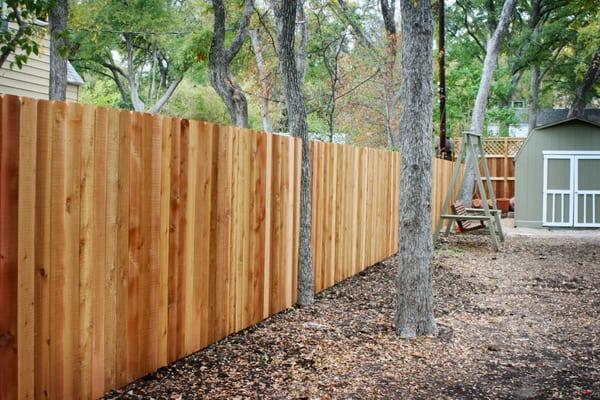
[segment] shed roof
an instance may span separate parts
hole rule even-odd
[[[548,123],[544,125],[539,126],[534,129],[539,130],[541,130],[556,126],[562,125],[571,122],[576,121],[581,122],[598,127],[600,127],[600,123],[595,121],[592,121],[583,117],[569,117],[571,118],[567,118],[560,120]]]
[[[514,157],[514,161],[522,154],[534,132],[535,131],[541,130],[562,125],[567,124],[571,122],[580,122],[596,127],[600,128],[600,123],[595,121],[591,121],[585,118],[581,117],[570,117],[572,118],[567,118],[560,120],[551,122],[544,125],[538,126],[529,133],[526,139]]]

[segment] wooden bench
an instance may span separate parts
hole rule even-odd
[[[474,216],[480,218],[475,215],[469,215],[466,209],[463,204],[454,204],[450,206],[453,213],[457,217],[455,220],[458,227],[458,232],[465,232],[478,229],[485,228],[485,224],[483,219],[474,219],[469,217]],[[463,220],[458,218],[463,217]]]
[[[498,235],[500,240],[504,242],[504,236],[500,224],[500,219],[501,211],[496,209],[489,209],[489,216],[485,215],[485,210],[477,208],[466,208],[460,203],[456,203],[450,206],[453,214],[442,214],[440,218],[453,221],[446,226],[446,234],[449,234],[454,221],[458,227],[457,231],[461,233],[482,228],[489,228],[493,247],[496,252],[498,249],[498,245],[496,235]],[[437,234],[434,234],[434,240],[437,240]]]

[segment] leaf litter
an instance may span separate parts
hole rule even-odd
[[[384,398],[391,399],[600,399],[600,238],[539,238],[509,237],[498,253],[490,253],[488,238],[468,234],[468,239],[451,237],[436,252],[433,269],[435,306],[439,335],[410,341],[399,339],[393,327],[396,257],[391,258],[319,294],[314,305],[306,308],[291,308],[140,379],[119,390],[108,392],[104,399],[193,399],[197,398],[362,399]]]

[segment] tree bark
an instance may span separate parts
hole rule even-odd
[[[484,61],[480,83],[472,115],[470,131],[476,134],[483,134],[485,115],[488,97],[493,78],[493,74],[497,61],[499,51],[503,40],[507,33],[515,5],[516,0],[505,0],[499,21],[495,30],[487,45],[486,54]],[[459,193],[459,198],[467,208],[471,206],[475,181],[477,160],[473,160],[469,157],[466,162],[463,184]]]
[[[400,119],[401,141],[400,200],[399,262],[397,273],[397,300],[395,318],[395,329],[400,336],[408,339],[423,335],[435,335],[437,331],[433,310],[432,277],[432,260],[433,250],[431,221],[432,163],[431,137],[432,131],[432,59],[433,25],[431,6],[429,0],[401,0],[402,64],[402,84],[401,88],[402,110]]]
[[[125,39],[126,45],[127,71],[127,75],[130,91],[130,97],[134,110],[138,112],[143,112],[145,109],[145,105],[139,96],[138,83],[136,77],[135,68],[133,58],[133,39],[131,33],[124,33],[123,35]]]
[[[395,91],[395,78],[398,41],[395,18],[395,0],[390,1],[386,0],[380,0],[380,6],[383,19],[386,36],[383,81],[384,90],[385,126],[387,141],[390,148],[395,147],[399,141],[397,135],[401,132],[396,129],[396,103],[397,97]]]
[[[68,4],[67,0],[56,0],[55,5],[51,7],[49,15],[50,37],[50,62],[49,85],[49,100],[66,100],[67,74],[67,58],[61,56],[61,49],[66,49],[66,44],[65,32],[67,27],[68,15]]]
[[[183,79],[183,73],[177,79],[173,80],[162,96],[160,97],[148,111],[150,113],[158,113],[162,108],[168,101],[172,96],[176,89]]]
[[[446,147],[446,139],[447,135],[446,126],[446,85],[445,52],[445,0],[438,0],[438,63],[439,85],[438,89],[439,103],[439,157],[446,159],[452,158]]]
[[[270,89],[269,78],[264,61],[262,45],[261,45],[257,30],[250,30],[249,33],[257,67],[260,87],[259,107],[264,131],[268,132],[272,132],[272,125],[269,113],[269,101]]]
[[[297,30],[300,38],[300,41],[296,55],[297,71],[299,78],[300,85],[304,84],[307,68],[307,54],[308,32],[308,20],[305,16],[304,6],[305,0],[298,0],[296,19]]]
[[[209,56],[209,66],[212,86],[219,95],[225,104],[230,115],[232,124],[241,127],[248,127],[248,109],[246,97],[240,86],[233,79],[230,69],[230,64],[241,48],[248,33],[248,27],[253,9],[253,4],[252,0],[245,0],[243,15],[237,25],[238,25],[234,39],[229,47],[225,47],[225,26],[226,14],[224,4],[222,0],[213,0],[214,16],[214,31]]]
[[[594,84],[600,77],[600,49],[593,54],[589,67],[583,79],[577,88],[576,93],[568,114],[568,118],[582,116],[587,100],[587,95],[589,91]]]
[[[535,127],[537,122],[538,104],[539,91],[540,83],[540,69],[539,65],[535,64],[531,68],[530,91],[529,113],[528,128],[528,133],[532,131]]]
[[[275,20],[278,26],[277,31],[280,67],[289,122],[289,130],[292,135],[301,139],[302,144],[300,211],[300,233],[297,298],[298,304],[303,306],[312,304],[314,300],[314,286],[311,241],[311,193],[310,154],[306,116],[305,100],[302,86],[297,68],[294,42],[295,42],[295,24],[298,2],[297,0],[288,0],[274,3]]]

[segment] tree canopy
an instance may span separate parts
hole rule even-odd
[[[87,78],[82,97],[87,101],[198,118],[224,123],[231,122],[226,106],[211,85],[209,58],[214,29],[214,10],[212,2],[195,0],[79,0],[73,3],[70,19],[70,58]],[[376,146],[396,146],[398,132],[400,84],[399,69],[401,39],[398,35],[400,14],[392,0],[305,0],[303,21],[297,18],[296,47],[300,46],[301,27],[306,29],[305,60],[305,92],[309,132],[323,140],[338,140]],[[505,39],[501,46],[486,109],[484,134],[507,135],[509,125],[517,122],[517,111],[511,106],[515,100],[534,111],[548,107],[569,108],[580,90],[585,105],[597,105],[600,87],[596,75],[588,86],[581,86],[600,45],[600,13],[593,0],[519,0]],[[449,136],[468,128],[481,75],[486,43],[497,25],[503,2],[499,0],[457,0],[446,5],[446,97]],[[245,37],[229,66],[231,81],[238,85],[247,102],[248,125],[252,128],[286,131],[288,121],[280,75],[274,18],[269,2],[254,1]],[[226,21],[224,43],[231,46],[242,20],[245,1],[224,2]],[[433,134],[437,133],[439,111],[434,107]],[[433,80],[437,85],[437,69],[435,65]]]

